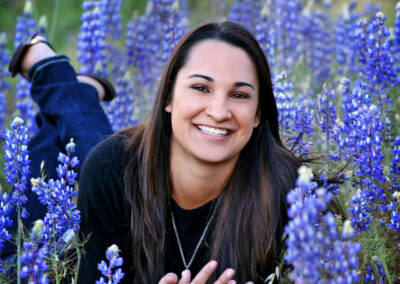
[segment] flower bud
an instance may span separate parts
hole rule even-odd
[[[346,220],[344,223],[343,227],[342,236],[343,239],[348,239],[353,237],[355,231],[351,224],[351,222],[350,220]]]
[[[42,234],[43,234],[43,230],[44,224],[42,220],[40,219],[39,219],[34,222],[34,226],[33,226],[31,234],[31,238],[37,239],[41,238]]]
[[[400,201],[400,192],[398,191],[397,191],[393,193],[393,197],[396,201]]]

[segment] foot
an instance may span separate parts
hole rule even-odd
[[[88,84],[93,86],[97,91],[99,99],[99,101],[101,101],[103,100],[105,95],[105,91],[102,85],[96,80],[87,76],[83,75],[77,75],[77,78],[79,82]]]
[[[46,43],[40,42],[38,41],[46,41],[43,37],[38,35],[31,40],[31,43],[39,42],[38,43],[31,46],[27,51],[21,63],[21,72],[24,77],[27,78],[28,76],[29,69],[37,62],[46,58],[51,57],[56,55],[55,51],[48,45]]]

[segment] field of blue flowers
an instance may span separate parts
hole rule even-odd
[[[297,185],[287,196],[290,220],[286,228],[286,251],[277,265],[276,272],[266,279],[267,284],[279,279],[285,283],[400,283],[400,96],[400,3],[394,3],[389,15],[383,14],[380,5],[350,0],[332,17],[333,1],[267,0],[236,0],[228,4],[220,0],[213,0],[216,19],[226,18],[242,24],[253,33],[263,48],[271,66],[282,137],[287,147],[297,155],[308,158],[319,157],[316,162],[300,169]],[[28,81],[20,76],[17,81],[11,80],[7,71],[11,50],[7,50],[7,38],[5,33],[0,33],[0,137],[3,148],[0,160],[4,160],[4,172],[0,174],[2,188],[0,198],[0,251],[5,241],[16,241],[18,250],[16,262],[0,262],[0,283],[26,279],[33,283],[59,283],[65,279],[72,283],[79,283],[77,273],[84,240],[78,238],[80,214],[74,205],[77,186],[74,168],[78,162],[73,155],[77,146],[71,141],[59,157],[58,180],[48,180],[43,176],[27,181],[30,161],[26,145],[37,129],[34,117],[37,107],[30,98]],[[122,25],[121,0],[83,1],[81,23],[77,48],[80,73],[98,73],[111,79],[116,86],[117,99],[103,105],[115,131],[145,120],[162,69],[175,43],[190,28],[192,19],[186,0],[147,0],[146,11],[142,14],[136,13],[126,25]],[[21,219],[27,214],[23,206],[27,202],[24,192],[29,182],[49,211],[43,221],[38,219],[30,233],[20,227],[16,235],[11,235],[7,229],[11,221],[8,216],[12,207],[16,207]],[[34,33],[48,34],[46,20],[33,18],[32,2],[28,0],[16,23],[14,47]],[[104,260],[97,266],[104,276],[98,283],[118,283],[125,274],[119,267],[124,260],[118,256],[118,248],[112,245],[104,254]],[[386,23],[386,16],[395,20],[392,26]],[[12,186],[16,190],[10,195]]]

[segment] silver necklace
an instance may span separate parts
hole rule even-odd
[[[209,220],[206,225],[201,237],[198,242],[190,260],[188,264],[185,258],[180,240],[177,229],[173,212],[171,209],[172,223],[173,227],[177,241],[180,253],[183,263],[184,266],[187,270],[190,267],[204,239],[210,225],[215,214],[215,210],[213,210],[213,212]]]

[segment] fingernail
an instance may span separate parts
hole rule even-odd
[[[233,269],[229,269],[226,273],[226,277],[229,279],[234,275],[235,271]]]
[[[217,262],[215,261],[211,261],[209,265],[209,268],[213,270],[216,268],[217,264]]]
[[[187,278],[189,270],[188,269],[184,269],[186,270],[182,271],[182,275],[181,273],[182,278]]]

